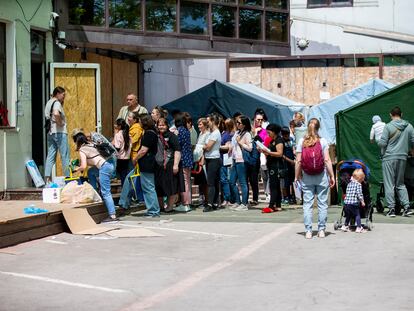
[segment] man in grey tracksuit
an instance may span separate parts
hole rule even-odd
[[[408,216],[414,213],[410,208],[407,190],[404,181],[404,176],[408,154],[414,147],[414,130],[412,125],[401,118],[402,116],[401,110],[399,107],[395,107],[390,111],[391,121],[385,127],[381,138],[378,144],[384,151],[383,156],[382,168],[383,172],[383,179],[387,204],[389,209],[388,216],[395,217],[395,196],[394,187],[397,191],[398,197],[401,204],[404,209],[403,216]]]

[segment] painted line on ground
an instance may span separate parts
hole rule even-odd
[[[188,277],[157,293],[134,303],[120,310],[123,311],[134,311],[145,310],[154,307],[156,304],[163,303],[167,300],[181,295],[204,280],[226,268],[227,268],[243,260],[280,235],[292,228],[293,224],[288,224],[283,227],[278,229],[250,243],[231,256],[225,259],[224,260],[192,274]]]
[[[178,229],[168,228],[151,226],[133,225],[118,223],[113,225],[115,226],[120,226],[138,228],[154,229],[158,230],[162,230],[178,232],[185,233],[191,233],[205,235],[217,236],[226,237],[240,237],[237,235],[233,235],[217,233],[205,232],[201,231],[197,231]]]
[[[113,293],[128,293],[129,291],[124,290],[120,289],[116,289],[104,287],[97,286],[81,283],[74,282],[70,282],[62,280],[45,277],[38,276],[19,273],[3,271],[0,271],[0,274],[30,279],[46,282],[64,285],[83,288],[98,290]]]

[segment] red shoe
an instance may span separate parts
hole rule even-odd
[[[262,209],[262,213],[273,213],[274,211],[275,210],[269,207],[266,207]]]

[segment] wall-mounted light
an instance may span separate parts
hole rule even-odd
[[[308,40],[304,38],[299,38],[301,39],[298,39],[296,43],[300,50],[302,50],[306,49],[309,45],[309,40]]]

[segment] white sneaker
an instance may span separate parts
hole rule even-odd
[[[248,207],[246,205],[242,204],[241,204],[233,210],[238,211],[248,211]]]
[[[319,238],[325,238],[325,232],[322,228],[322,230],[319,230],[318,235]]]
[[[305,235],[305,239],[312,239],[312,231],[307,231]]]
[[[191,208],[187,205],[180,205],[176,207],[175,206],[174,211],[181,212],[187,212],[191,211]]]
[[[236,210],[239,206],[239,204],[235,203],[233,204],[229,204],[228,207],[230,210]]]
[[[344,232],[348,232],[349,231],[349,227],[344,225],[342,225],[340,229],[340,230]]]

